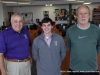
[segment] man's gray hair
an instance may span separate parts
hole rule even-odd
[[[89,7],[85,5],[83,5],[79,6],[76,10],[76,15],[78,15],[78,12],[79,8],[84,7],[86,7],[88,9],[89,13],[90,16],[90,8]]]
[[[11,21],[13,21],[13,18],[16,16],[20,16],[22,19],[23,21],[23,17],[18,13],[14,13],[11,17]]]

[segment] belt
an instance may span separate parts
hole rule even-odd
[[[27,62],[27,61],[31,59],[29,58],[28,58],[21,60],[14,59],[4,58],[8,61],[13,62]]]

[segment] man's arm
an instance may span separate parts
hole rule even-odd
[[[68,50],[69,52],[71,48],[71,43],[68,30],[67,29],[66,35],[66,39]]]
[[[0,53],[0,70],[2,75],[7,75],[4,63],[4,57],[3,53]]]
[[[1,32],[0,35],[0,66],[1,74],[3,75],[7,75],[6,72],[4,61],[4,54],[6,51],[5,39],[4,38]]]
[[[96,49],[97,47],[97,53],[100,53],[100,27],[99,29],[98,36],[99,34],[98,38],[97,43]]]
[[[39,52],[38,54],[38,49],[36,40],[34,40],[32,46],[32,57],[33,57],[36,62],[38,57]]]
[[[30,54],[29,53],[30,61],[31,66],[33,66],[33,62],[32,53],[32,47],[30,46],[29,48]]]
[[[65,43],[62,37],[61,39],[61,58],[62,62],[65,57],[66,55],[66,48]]]

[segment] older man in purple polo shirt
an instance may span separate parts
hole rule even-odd
[[[30,60],[29,62],[30,58],[30,53],[29,49],[30,43],[29,34],[27,30],[23,28],[23,19],[21,15],[17,14],[13,14],[11,18],[11,24],[12,24],[10,28],[6,29],[0,33],[0,68],[2,75],[31,75],[31,71],[30,68],[31,70]]]

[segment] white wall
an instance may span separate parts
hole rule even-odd
[[[54,6],[50,7],[40,6],[32,6],[30,7],[13,7],[13,12],[18,13],[32,12],[33,12],[33,20],[35,23],[37,18],[38,19],[39,17],[40,21],[43,19],[43,11],[49,11],[49,16],[54,22],[55,18],[55,13],[54,15],[55,9],[58,9],[59,7],[59,9],[67,7],[65,8],[68,8],[68,6]]]
[[[8,19],[8,12],[12,12],[12,7],[8,7],[4,4],[0,3],[0,26],[4,25],[3,24],[3,22],[7,23]],[[7,25],[7,24],[6,23],[6,25]]]
[[[7,25],[9,20],[8,16],[8,12],[12,12],[13,11],[12,7],[7,7],[4,3],[3,5],[3,14],[5,25]]]
[[[42,6],[35,6],[21,7],[13,7],[13,12],[18,13],[32,12],[33,12],[33,21],[36,22],[36,19],[39,18],[40,20],[40,22],[43,18],[43,11],[49,11],[49,17],[54,21],[55,21],[55,17],[54,13],[55,9],[63,9],[63,8],[68,10],[69,9],[69,5],[61,5],[57,6],[48,7]],[[90,20],[92,20],[92,12],[93,8],[98,8],[99,5],[100,7],[100,4],[92,4],[87,6],[91,7],[90,8],[91,12]],[[80,5],[72,5],[72,8],[75,9]]]
[[[0,26],[4,25],[3,24],[4,19],[3,14],[2,2],[1,4],[0,2]]]

